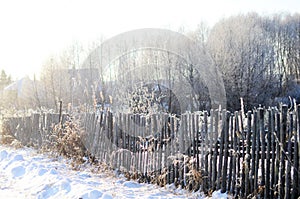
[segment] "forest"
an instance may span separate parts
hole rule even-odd
[[[102,66],[100,60],[93,60],[93,53],[97,47],[101,46],[102,40],[87,45],[77,42],[60,54],[51,56],[45,62],[41,73],[38,78],[27,80],[27,84],[16,90],[4,88],[11,82],[6,77],[1,79],[2,96],[2,106],[6,106],[19,108],[48,109],[58,109],[58,102],[62,100],[66,109],[83,106],[87,107],[104,106],[109,104],[114,100],[111,93],[116,91],[115,81],[120,81],[120,78],[112,77],[122,74],[121,68],[128,70],[128,65],[133,66],[135,76],[143,76],[144,68],[150,68],[155,65],[164,68],[157,76],[155,80],[161,83],[153,82],[132,88],[129,95],[116,93],[128,102],[126,106],[134,112],[147,111],[148,104],[160,103],[163,108],[175,113],[178,101],[169,84],[161,84],[175,78],[180,82],[186,82],[192,89],[189,103],[193,105],[187,107],[186,111],[209,110],[212,106],[206,83],[201,76],[201,72],[197,71],[194,65],[188,63],[188,61],[179,56],[167,51],[146,49],[132,51],[115,59],[106,66]],[[191,55],[203,58],[201,64],[208,68],[215,67],[220,73],[226,94],[226,105],[228,110],[240,110],[242,97],[245,110],[261,106],[276,106],[280,103],[292,104],[300,102],[300,88],[299,83],[300,77],[300,14],[283,13],[264,16],[253,13],[249,13],[223,18],[211,28],[201,21],[195,30],[186,30],[183,26],[178,32],[191,39],[199,47],[197,52]],[[158,93],[154,90],[155,85],[161,85]],[[131,81],[123,79],[123,83]],[[182,44],[179,48],[186,48]],[[132,78],[132,74],[125,77]],[[144,100],[144,105],[139,102]],[[18,100],[10,100],[12,97]],[[138,111],[135,106],[139,106]]]

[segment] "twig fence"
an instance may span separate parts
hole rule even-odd
[[[114,115],[110,112],[90,113],[81,114],[76,116],[82,128],[81,137],[86,148],[97,160],[109,164],[112,168],[121,170],[132,177],[136,177],[145,182],[153,182],[162,185],[173,183],[191,190],[200,190],[206,193],[219,189],[223,192],[227,192],[233,196],[244,198],[258,196],[265,198],[296,198],[300,196],[300,174],[299,157],[300,147],[299,143],[300,135],[300,105],[294,111],[289,111],[287,106],[283,106],[280,110],[273,108],[265,109],[259,108],[244,115],[240,112],[230,113],[226,111],[213,110],[209,112],[202,112],[188,113],[177,116],[165,114],[141,115],[131,114],[121,114]],[[6,118],[6,121],[15,137],[25,144],[34,143],[38,147],[48,143],[53,125],[68,119],[66,115],[54,114],[34,114],[29,117]]]

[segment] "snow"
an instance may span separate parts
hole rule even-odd
[[[75,198],[90,199],[133,198],[146,198],[150,199],[163,198],[205,198],[201,192],[194,192],[192,193],[182,189],[176,188],[174,184],[168,185],[165,187],[160,187],[150,184],[138,183],[134,181],[128,181],[123,177],[108,172],[96,173],[91,171],[92,167],[87,167],[78,171],[73,170],[64,158],[54,158],[38,153],[34,149],[26,148],[17,149],[0,146],[0,198],[27,198],[36,198],[40,199],[55,198]],[[211,198],[228,198],[229,196],[225,193],[219,191],[214,191]]]
[[[159,187],[155,185],[149,184],[138,183],[134,181],[127,181],[123,176],[117,176],[111,172],[101,172],[99,173],[91,172],[91,166],[86,166],[86,168],[78,171],[72,170],[66,159],[62,158],[52,158],[46,155],[40,154],[30,148],[23,148],[17,149],[0,146],[0,198],[36,198],[40,199],[55,198],[73,198],[92,199],[100,198],[104,199],[117,198],[147,198],[151,199],[160,198],[205,198],[201,192],[189,192],[185,190],[177,188],[173,185],[168,185],[165,187]]]
[[[224,199],[231,198],[225,193],[221,193],[221,190],[219,190],[214,192],[213,191],[212,198],[215,199]]]

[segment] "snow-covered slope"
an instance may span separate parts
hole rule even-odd
[[[48,198],[120,198],[202,198],[201,193],[190,193],[184,190],[176,189],[171,185],[165,188],[159,187],[155,185],[147,184],[142,184],[132,181],[127,181],[122,177],[117,177],[108,173],[103,173],[98,174],[92,173],[88,167],[84,170],[80,171],[74,171],[66,164],[67,160],[63,159],[54,159],[37,153],[32,149],[27,148],[15,149],[0,146],[0,198],[39,198],[43,199]]]
[[[79,171],[72,170],[66,159],[62,158],[58,159],[50,158],[45,155],[39,154],[34,149],[26,148],[16,149],[0,146],[0,198],[8,199],[13,198],[22,199],[37,198],[41,199],[52,198],[92,199],[97,198],[147,198],[151,199],[158,198],[205,198],[200,192],[192,193],[185,190],[175,188],[173,184],[163,188],[149,184],[141,184],[134,181],[126,181],[124,177],[120,176],[116,177],[116,175],[105,172],[99,173],[91,172],[92,167],[87,167],[83,170]],[[227,194],[221,194],[220,191],[215,191],[212,198],[227,198]]]

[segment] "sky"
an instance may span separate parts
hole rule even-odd
[[[38,76],[41,71],[41,67],[51,55],[59,54],[76,42],[83,44],[87,44],[102,38],[108,38],[126,31],[141,28],[165,28],[177,31],[182,27],[188,30],[194,30],[202,21],[211,27],[222,18],[243,13],[254,12],[265,15],[282,12],[288,12],[292,14],[296,12],[300,12],[300,0],[146,0],[46,0],[0,0],[0,70],[5,70],[7,74],[11,75],[13,79],[18,79],[28,75],[33,78],[33,74]]]

